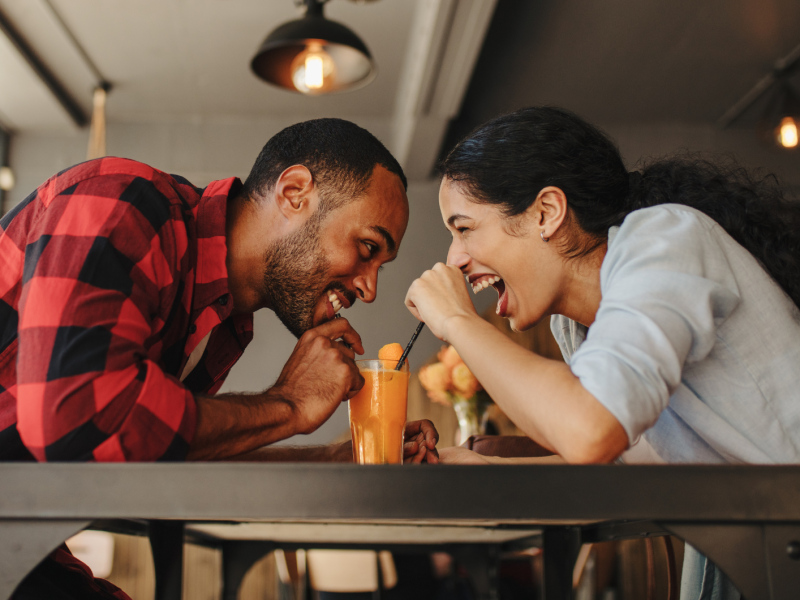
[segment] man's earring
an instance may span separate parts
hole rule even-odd
[[[544,236],[543,231],[540,231],[540,236],[543,242],[549,242],[550,237],[546,238]]]

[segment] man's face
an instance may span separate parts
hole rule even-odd
[[[400,178],[378,165],[374,171],[367,190],[362,196],[320,216],[319,211],[310,217],[302,227],[268,249],[265,258],[264,294],[270,306],[288,329],[298,338],[305,331],[333,318],[340,309],[350,307],[358,299],[370,303],[376,298],[378,272],[381,265],[395,258],[408,222],[408,201]]]

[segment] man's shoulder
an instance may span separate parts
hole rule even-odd
[[[94,195],[117,197],[122,200],[134,196],[142,200],[151,197],[176,203],[181,202],[193,204],[201,191],[182,177],[168,174],[144,163],[131,159],[116,157],[104,157],[83,162],[63,170],[51,178],[39,188],[39,196],[43,199],[66,195],[86,193]]]

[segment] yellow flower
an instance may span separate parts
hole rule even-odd
[[[437,356],[443,365],[444,364],[448,370],[452,370],[456,366],[463,363],[463,361],[456,350],[452,345],[445,347],[443,346]]]
[[[463,362],[453,367],[451,375],[452,381],[455,388],[458,392],[466,398],[470,398],[478,391],[482,389],[482,387],[474,375],[467,366]]]

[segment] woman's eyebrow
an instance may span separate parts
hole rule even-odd
[[[454,222],[459,219],[467,219],[471,218],[466,215],[460,214],[454,214],[449,217],[447,221],[448,225],[453,226]]]

